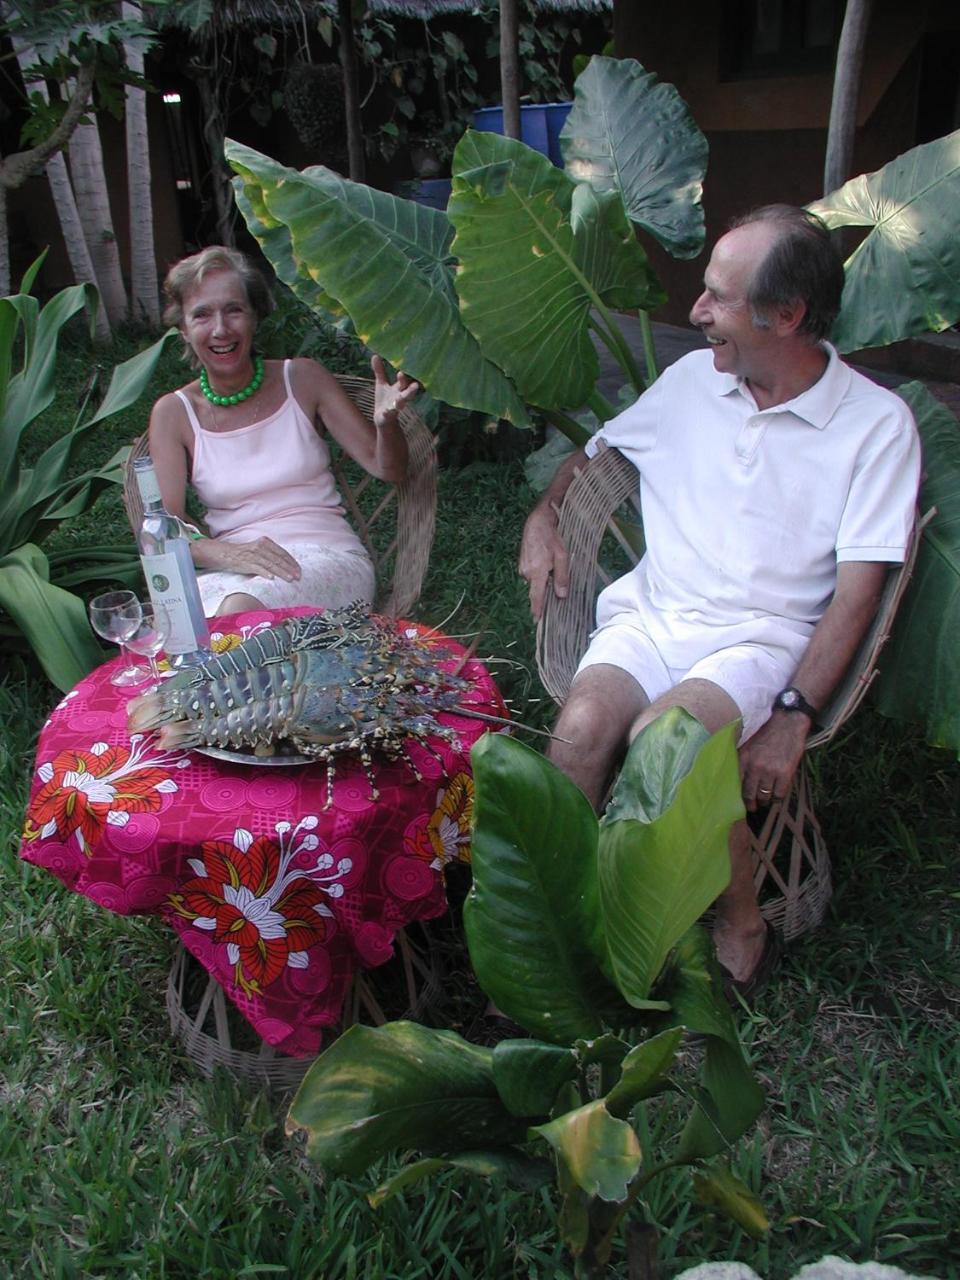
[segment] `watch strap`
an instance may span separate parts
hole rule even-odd
[[[795,686],[788,686],[779,692],[774,700],[772,709],[793,712],[797,711],[802,712],[810,718],[812,727],[817,726],[818,710],[812,706]]]

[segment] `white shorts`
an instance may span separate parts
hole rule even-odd
[[[332,551],[320,549],[311,544],[290,544],[285,548],[301,566],[300,580],[291,582],[278,578],[216,571],[197,575],[205,616],[212,617],[221,603],[228,595],[240,592],[253,596],[269,609],[297,605],[310,605],[326,609],[339,609],[359,600],[371,604],[375,594],[375,576],[372,564],[367,554],[353,551]]]
[[[577,670],[577,674],[588,667],[603,664],[615,666],[633,676],[651,703],[684,680],[699,679],[710,681],[726,692],[739,708],[742,722],[741,743],[753,735],[769,717],[775,695],[791,681],[807,639],[798,637],[798,648],[788,648],[750,643],[739,643],[706,655],[687,669],[670,668],[665,663],[654,642],[642,627],[613,622],[595,632]]]

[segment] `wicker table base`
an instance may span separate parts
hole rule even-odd
[[[184,946],[178,942],[167,981],[166,1006],[172,1031],[193,1063],[208,1077],[219,1067],[237,1077],[280,1091],[297,1088],[314,1059],[287,1056],[261,1040],[226,997],[223,987],[196,962]],[[416,1018],[436,993],[440,982],[428,948],[417,948],[402,929],[395,936],[397,957],[382,970],[396,969],[394,976],[403,993],[399,1000],[407,1004],[399,1016]],[[360,971],[356,975],[348,995],[340,1031],[362,1020],[380,1026],[388,1019],[382,1007],[383,997],[369,973]]]

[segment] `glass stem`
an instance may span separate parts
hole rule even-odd
[[[133,671],[137,669],[136,659],[132,650],[125,645],[121,643],[120,647],[124,660],[124,664],[127,669]]]

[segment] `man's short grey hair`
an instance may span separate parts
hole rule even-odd
[[[817,341],[827,337],[839,312],[844,282],[843,264],[827,228],[820,218],[804,209],[787,204],[771,204],[753,210],[731,221],[729,230],[761,221],[774,224],[779,234],[754,272],[747,299],[751,307],[753,323],[757,328],[769,328],[771,311],[802,301],[806,311],[797,331]]]

